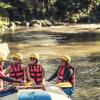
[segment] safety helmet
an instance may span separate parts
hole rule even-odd
[[[34,58],[38,60],[39,60],[39,54],[35,53],[32,53],[30,56],[30,58]]]
[[[0,62],[3,62],[4,61],[4,57],[2,56],[0,56]]]
[[[22,60],[22,54],[18,53],[16,53],[13,57],[13,58],[17,58],[18,60]]]
[[[66,55],[64,55],[64,57],[63,55],[61,59],[65,61],[70,63],[71,61],[71,60],[70,56]]]

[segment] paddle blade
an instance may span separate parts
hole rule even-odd
[[[33,84],[33,82],[31,80],[30,82],[24,83],[24,86],[27,88]]]
[[[56,84],[56,86],[64,88],[65,87],[72,87],[72,84],[69,82],[64,82]]]

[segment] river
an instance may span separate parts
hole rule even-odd
[[[15,34],[5,35],[2,37],[3,41],[8,43],[11,53],[9,57],[10,60],[12,56],[12,55],[17,52],[19,52],[23,54],[23,63],[26,64],[29,62],[29,55],[33,52],[39,53],[40,55],[40,62],[44,67],[45,65],[46,74],[46,78],[50,77],[58,66],[60,62],[60,60],[59,58],[63,55],[67,55],[71,56],[72,60],[72,63],[75,68],[76,76],[76,91],[73,96],[72,95],[73,100],[100,100],[100,34],[96,32],[73,32],[72,33],[68,32],[58,32],[34,31],[22,31]]]

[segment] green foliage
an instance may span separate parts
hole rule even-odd
[[[10,4],[2,2],[0,2],[0,28],[4,27],[9,24],[9,16],[7,11],[6,10],[7,8],[11,8],[12,6]]]
[[[83,21],[84,23],[84,17],[86,19],[87,17],[87,21],[86,21],[87,23],[89,19],[90,20],[93,21],[93,17],[96,15],[93,15],[95,11],[96,12],[98,6],[100,6],[100,0],[58,0],[55,2],[55,6],[57,10],[55,13],[57,17],[58,15],[58,19],[59,19],[71,22],[82,22]],[[91,15],[92,13],[92,16]]]
[[[0,15],[0,28],[9,24],[9,19],[6,17],[1,17]]]
[[[3,3],[5,2],[0,2],[0,8],[10,8],[13,7],[9,4]]]
[[[36,19],[41,19],[46,18],[60,21],[73,22],[98,22],[100,18],[100,0],[2,0],[2,3],[0,0],[0,16],[9,17],[10,20],[19,20],[17,21],[31,20],[35,18]]]

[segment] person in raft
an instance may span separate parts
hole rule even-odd
[[[58,86],[59,86],[63,89],[66,94],[71,96],[72,95],[74,91],[75,81],[75,74],[74,67],[70,64],[71,60],[71,59],[68,55],[64,55],[66,56],[61,57],[61,64],[55,72],[47,81],[50,81],[57,77],[57,82]],[[63,84],[60,84],[61,83]]]
[[[28,65],[26,70],[27,74],[28,81],[34,81],[34,84],[37,85],[43,85],[44,87],[45,83],[45,74],[44,67],[38,64],[39,60],[39,54],[35,53],[32,53],[30,56],[30,63]]]
[[[3,85],[3,81],[11,82],[20,83],[22,82],[18,81],[17,81],[7,76],[2,72],[3,70],[4,58],[3,56],[0,56],[0,90],[1,92],[4,88]]]
[[[5,72],[5,75],[9,74],[9,78],[10,77],[22,82],[26,82],[26,77],[25,66],[22,65],[22,55],[20,53],[16,53],[13,57],[13,61],[7,68]],[[18,83],[17,85],[19,85]],[[21,85],[21,84],[20,83],[20,85]]]

